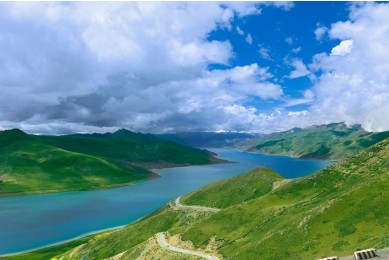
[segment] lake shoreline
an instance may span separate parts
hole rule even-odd
[[[126,226],[127,225],[122,225],[114,227],[90,232],[89,232],[70,239],[65,240],[50,244],[43,246],[21,251],[8,254],[0,254],[0,258],[4,257],[8,257],[20,255],[28,253],[32,253],[32,252],[41,250],[47,248],[53,247],[65,244],[81,239],[91,236],[106,232],[118,230]],[[136,219],[134,222],[129,223],[127,224],[131,224],[137,221]]]
[[[96,187],[89,187],[84,189],[62,190],[51,190],[41,191],[21,192],[4,194],[0,194],[0,198],[25,196],[38,195],[50,194],[63,193],[75,192],[88,191],[105,190],[118,188],[123,187],[136,185],[140,183],[149,181],[162,177],[155,170],[163,169],[168,168],[176,168],[194,166],[201,166],[218,164],[235,163],[231,161],[225,160],[218,158],[213,158],[209,163],[203,164],[155,164],[154,165],[150,164],[146,169],[150,171],[150,176],[144,179],[123,183],[104,186]],[[136,163],[134,165],[138,166]]]
[[[72,192],[50,193],[54,196],[33,197],[25,196],[10,196],[0,198],[0,207],[4,207],[4,215],[0,214],[0,220],[3,224],[4,230],[9,229],[0,238],[0,242],[4,241],[3,245],[2,256],[9,255],[18,255],[39,250],[79,239],[83,237],[130,224],[148,215],[162,207],[169,201],[178,196],[189,193],[208,184],[224,179],[239,175],[255,167],[261,167],[272,168],[286,178],[295,178],[307,175],[323,168],[328,164],[318,161],[310,161],[292,158],[288,156],[263,155],[232,149],[213,149],[221,158],[225,159],[224,163],[200,165],[178,166],[172,168],[152,169],[155,174],[154,180],[138,182],[134,185],[129,185],[107,189],[93,190],[89,192]],[[45,230],[48,225],[50,229],[60,228],[56,236],[51,234],[38,240],[35,234],[39,234],[41,230]],[[18,228],[27,224],[21,215],[34,216],[29,220],[29,224],[23,228]],[[86,225],[73,225],[93,218],[96,223],[85,223]],[[25,228],[29,228],[29,237],[23,236]],[[35,200],[41,206],[37,207],[31,202]],[[61,218],[70,214],[71,218]],[[53,217],[45,218],[53,213]],[[61,223],[56,219],[60,216]],[[62,222],[66,223],[64,228]]]

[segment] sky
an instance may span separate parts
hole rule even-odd
[[[267,133],[314,125],[343,122],[349,125],[359,124],[367,131],[389,131],[389,50],[389,3],[361,2],[22,2],[0,2],[0,129],[19,128],[30,133],[58,134],[80,132],[105,132],[125,128],[134,131],[155,133],[193,131],[231,131]]]

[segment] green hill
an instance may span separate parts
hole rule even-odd
[[[182,203],[189,205],[198,205],[216,208],[226,208],[233,205],[236,205],[261,196],[271,191],[275,183],[285,183],[286,181],[277,173],[269,169],[261,168],[257,168],[246,173],[229,179],[220,181],[206,186],[201,189],[194,192],[189,195],[182,198]]]
[[[360,126],[348,127],[342,123],[337,124],[333,124],[309,127],[304,129],[295,128],[285,132],[275,133],[262,137],[238,143],[236,146],[254,152],[273,154],[283,154],[301,158],[322,159],[340,159],[345,158],[372,145],[389,137],[389,131],[378,133],[365,132]]]
[[[92,189],[117,186],[144,180],[156,175],[146,168],[173,165],[206,164],[217,160],[209,152],[184,146],[149,135],[135,133],[125,130],[120,130],[114,133],[58,136],[41,136],[29,135],[17,129],[0,132],[0,195],[7,195],[27,193],[54,192],[60,191]]]
[[[182,233],[183,240],[190,240],[197,246],[205,245],[211,236],[215,236],[221,241],[220,252],[226,256],[239,259],[252,259],[259,254],[265,259],[312,259],[327,255],[350,255],[355,250],[359,248],[373,247],[382,248],[384,232],[389,229],[389,212],[386,202],[389,198],[389,192],[386,188],[389,184],[388,178],[389,172],[389,140],[385,140],[367,150],[305,178],[294,180],[258,198],[242,204],[238,204],[212,216],[208,219],[194,225]]]
[[[194,248],[215,254],[228,259],[263,259],[315,259],[323,256],[336,255],[340,256],[351,255],[354,250],[373,247],[381,249],[384,245],[384,234],[389,228],[389,208],[387,204],[389,194],[389,138],[359,153],[306,177],[292,180],[286,180],[270,170],[257,169],[229,180],[225,180],[209,185],[186,196],[182,201],[187,204],[217,207],[222,209],[216,213],[177,209],[168,206],[121,229],[96,235],[87,242],[79,240],[71,242],[80,246],[70,249],[68,244],[53,249],[49,254],[47,249],[8,259],[21,259],[20,257],[38,258],[42,255],[66,259],[79,259],[86,255],[91,259],[101,259],[111,257],[122,253],[122,259],[133,259],[146,253],[157,260],[162,251],[154,242],[156,232],[168,231],[170,235],[181,241],[182,246],[191,244]]]
[[[262,134],[241,133],[229,132],[179,132],[175,133],[158,134],[157,136],[163,139],[177,142],[178,143],[194,147],[220,148],[225,147],[232,147],[237,143],[245,141],[262,136]]]

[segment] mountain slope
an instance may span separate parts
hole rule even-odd
[[[225,208],[242,203],[261,196],[271,191],[274,185],[287,182],[277,173],[269,169],[258,168],[241,175],[225,180],[220,181],[206,186],[199,190],[195,191],[182,199],[182,203],[190,205],[199,205],[214,208]]]
[[[180,133],[175,133],[163,134],[155,135],[163,139],[173,141],[182,144],[194,147],[209,147],[216,148],[227,147],[231,147],[240,142],[249,140],[254,138],[258,138],[261,134],[238,133],[228,132],[184,132]]]
[[[345,158],[372,145],[389,137],[389,132],[374,133],[366,132],[358,126],[348,127],[342,123],[338,124],[332,124],[319,126],[315,126],[304,129],[292,129],[285,132],[275,133],[270,135],[240,143],[237,146],[253,152],[267,153],[272,154],[282,154],[289,155],[301,158],[324,159],[340,159]]]
[[[191,240],[195,245],[199,246],[207,242],[210,237],[214,236],[223,241],[219,251],[224,255],[241,259],[252,259],[256,255],[260,255],[265,259],[298,259],[317,258],[323,255],[349,255],[357,248],[374,247],[382,247],[384,231],[389,228],[389,210],[385,203],[389,198],[388,184],[389,166],[389,141],[388,139],[346,160],[331,166],[310,176],[293,181],[254,200],[231,207],[212,216],[206,220],[194,225],[183,233],[183,239]]]
[[[117,186],[150,178],[156,175],[144,167],[151,166],[160,167],[166,165],[206,164],[217,160],[209,152],[187,147],[171,142],[159,139],[150,135],[137,134],[126,130],[121,130],[112,134],[75,135],[63,136],[40,136],[28,135],[18,129],[0,132],[0,196],[14,194],[64,191],[71,190],[82,190]]]
[[[114,133],[98,134],[83,134],[60,136],[50,136],[38,137],[42,142],[59,147],[66,150],[88,154],[108,158],[125,162],[138,163],[165,164],[204,164],[209,163],[211,159],[209,152],[181,145],[174,142],[163,140],[150,134],[146,134],[134,133],[127,130],[123,129]]]
[[[156,233],[166,231],[187,242],[181,244],[192,244],[192,247],[223,256],[229,259],[264,259],[313,259],[330,255],[350,255],[356,249],[375,247],[381,249],[384,245],[384,233],[389,227],[389,210],[387,203],[389,195],[389,138],[359,153],[306,177],[287,181],[269,170],[258,169],[234,178],[209,185],[186,196],[182,201],[195,205],[203,204],[222,207],[217,213],[178,210],[173,207],[166,207],[136,222],[114,232],[102,234],[93,238],[76,249],[55,251],[59,258],[68,259],[78,259],[88,253],[88,259],[102,259],[123,253],[123,259],[133,259],[142,254]],[[264,190],[257,193],[253,190],[260,187]],[[39,251],[31,254],[39,255]]]

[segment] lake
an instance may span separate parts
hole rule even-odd
[[[218,154],[217,157],[236,162],[231,163],[212,165],[169,168],[156,170],[162,177],[129,186],[111,189],[88,191],[8,197],[0,198],[0,255],[8,254],[38,248],[70,239],[93,232],[124,225],[154,211],[173,199],[181,195],[186,194],[206,184],[241,174],[252,168],[260,166],[271,168],[287,178],[301,177],[328,166],[332,162],[315,160],[303,160],[284,156],[264,155],[245,152],[229,149],[208,149]]]

